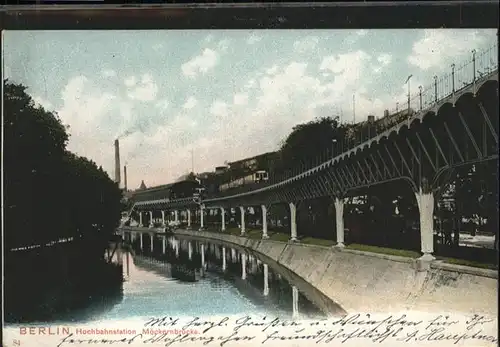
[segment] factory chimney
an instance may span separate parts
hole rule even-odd
[[[128,167],[124,166],[124,190],[127,191],[127,168]]]
[[[120,176],[120,161],[119,146],[119,142],[117,138],[114,143],[115,151],[115,182],[120,186],[121,177]]]

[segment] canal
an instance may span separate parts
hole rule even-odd
[[[144,319],[166,315],[180,317],[245,315],[290,318],[324,318],[340,312],[338,306],[291,272],[275,264],[271,264],[244,249],[239,249],[216,244],[174,237],[157,236],[153,238],[153,245],[148,234],[144,234],[142,247],[138,239],[127,249],[115,252],[112,261],[122,264],[124,280],[120,290],[110,291],[104,296],[90,298],[85,308],[68,312],[46,322],[27,322],[22,325],[81,323],[87,323],[126,320]]]

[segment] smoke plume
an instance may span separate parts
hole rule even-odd
[[[145,133],[144,124],[138,123],[140,124],[137,124],[133,125],[116,137],[119,141],[120,140],[129,136],[137,132],[141,133]]]
[[[129,136],[138,131],[139,130],[135,129],[131,128],[133,129],[129,129],[125,131],[121,134],[116,137],[116,139],[120,140]]]

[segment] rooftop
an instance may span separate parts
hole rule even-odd
[[[227,163],[230,165],[235,164],[237,164],[251,160],[264,157],[269,156],[277,155],[278,152],[274,151],[272,152],[268,152],[250,157],[246,158],[231,162]]]

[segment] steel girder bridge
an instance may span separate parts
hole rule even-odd
[[[420,214],[420,232],[422,260],[432,260],[434,225],[433,214],[435,202],[451,179],[455,170],[460,167],[498,159],[498,120],[499,116],[498,99],[498,66],[493,70],[479,78],[474,77],[472,81],[456,91],[453,84],[452,91],[439,100],[436,83],[434,99],[429,102],[427,107],[422,107],[422,94],[420,94],[420,110],[407,119],[376,136],[312,168],[261,188],[232,195],[213,197],[196,203],[193,199],[143,201],[135,204],[134,208],[140,213],[142,226],[142,212],[149,212],[151,221],[154,211],[161,211],[164,221],[164,210],[175,211],[175,218],[178,219],[177,210],[188,211],[188,226],[191,226],[191,211],[196,210],[199,215],[201,228],[204,227],[204,210],[215,209],[220,211],[222,230],[225,230],[225,209],[239,207],[241,212],[241,233],[245,232],[245,207],[261,206],[262,215],[262,236],[267,239],[267,209],[274,204],[288,204],[290,211],[290,241],[297,241],[296,209],[299,203],[320,197],[332,197],[336,212],[337,247],[344,247],[344,227],[343,214],[345,198],[356,195],[370,187],[398,180],[407,182],[415,194]]]

